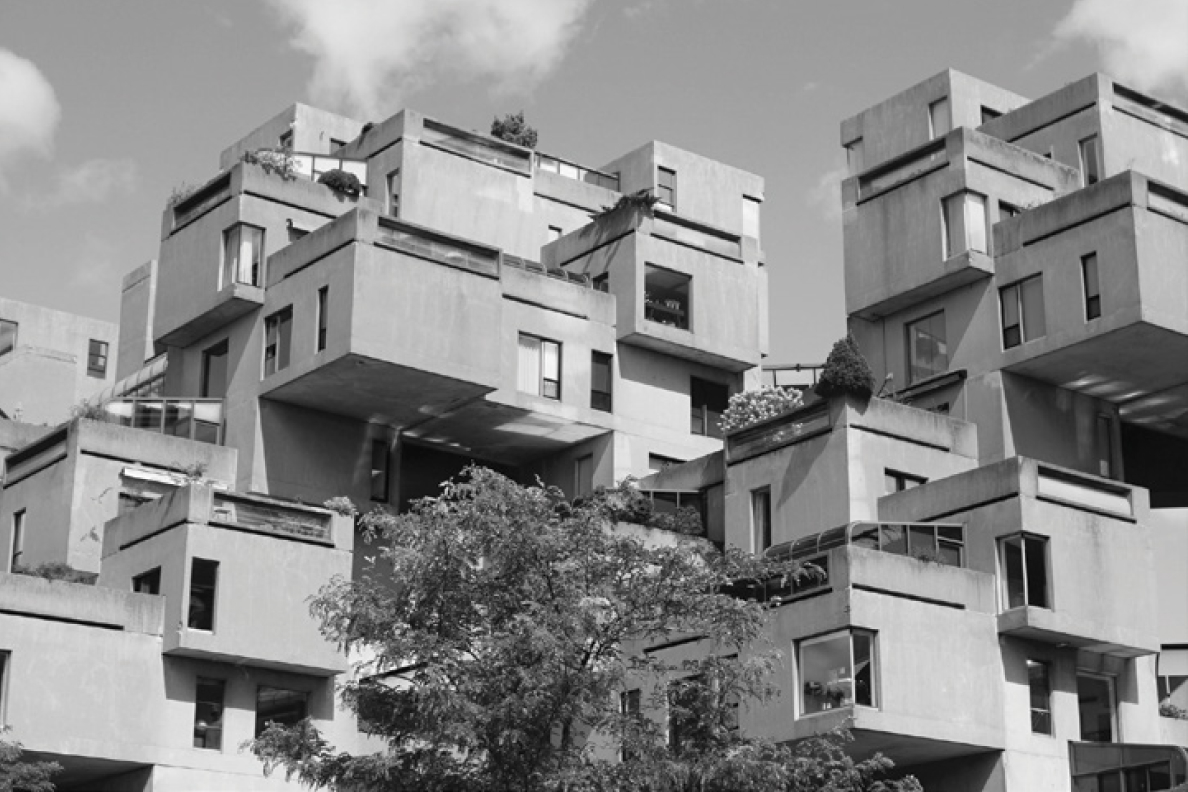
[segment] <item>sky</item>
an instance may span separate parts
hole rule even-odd
[[[523,109],[540,136],[538,149],[595,167],[654,138],[758,174],[766,179],[761,235],[769,273],[771,332],[769,363],[819,363],[845,330],[839,181],[844,162],[838,134],[841,120],[949,67],[1035,98],[1098,69],[1188,107],[1188,0],[1001,0],[995,3],[933,0],[202,0],[0,0],[0,295],[116,322],[122,275],[157,255],[163,204],[178,185],[203,183],[216,173],[219,151],[297,100],[376,122],[407,106],[459,126],[486,131],[493,116]]]

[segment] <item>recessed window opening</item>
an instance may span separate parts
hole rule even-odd
[[[389,490],[390,470],[389,463],[390,457],[388,440],[382,439],[374,439],[371,444],[371,471],[370,475],[371,489],[370,497],[372,501],[383,502],[389,502]]]
[[[88,343],[88,355],[87,372],[89,376],[100,378],[105,378],[108,365],[109,342],[94,339],[90,339]]]
[[[751,540],[752,550],[755,554],[761,554],[772,546],[772,505],[770,488],[764,488],[751,492],[752,534]]]
[[[1101,177],[1100,149],[1097,135],[1093,135],[1080,141],[1078,148],[1079,153],[1083,186],[1089,186],[1098,182]]]
[[[1098,261],[1096,253],[1091,253],[1081,257],[1081,263],[1085,312],[1086,321],[1101,317],[1101,299],[1099,282]]]
[[[270,723],[288,726],[294,725],[306,717],[308,713],[308,692],[264,686],[259,686],[257,690],[255,736],[259,737]]]
[[[291,305],[266,318],[265,325],[264,376],[269,376],[288,367],[290,363],[293,311]]]
[[[132,590],[137,593],[156,595],[160,595],[161,571],[161,567],[157,567],[132,578]]]
[[[1002,335],[1003,346],[1006,350],[1022,343],[1040,338],[1046,335],[1046,323],[1044,303],[1042,274],[1037,274],[1011,285],[1005,287],[1000,290]]]
[[[557,400],[561,398],[560,378],[561,370],[561,344],[555,341],[521,333],[518,344],[518,391]]]
[[[11,543],[9,559],[9,571],[15,571],[20,564],[24,549],[25,530],[27,510],[21,509],[13,512],[11,524]]]
[[[691,382],[691,430],[692,434],[720,438],[724,436],[720,426],[721,417],[727,406],[730,391],[726,385],[692,377]]]
[[[316,351],[321,351],[325,349],[327,344],[328,312],[328,285],[318,289],[317,293],[316,310],[316,325],[317,329],[316,342]]]
[[[198,677],[196,684],[193,735],[193,747],[211,750],[221,750],[222,740],[225,688],[225,680]]]
[[[939,311],[906,324],[908,356],[908,385],[945,372],[949,369],[947,350],[945,316],[943,311]]]
[[[215,623],[216,591],[219,562],[194,557],[191,567],[190,594],[187,625],[190,629],[213,631]]]
[[[681,329],[690,329],[690,306],[691,277],[686,274],[648,264],[645,269],[644,297],[645,319]]]
[[[675,212],[676,204],[677,176],[675,170],[659,166],[657,170],[657,194],[659,207]]]
[[[799,646],[800,715],[808,715],[841,707],[857,705],[873,707],[877,706],[875,636],[871,631],[853,629],[802,641]]]
[[[593,350],[591,358],[591,408],[600,411],[611,412],[613,408],[613,355]]]
[[[952,128],[952,123],[949,99],[946,97],[929,104],[928,110],[929,116],[929,137],[933,139],[947,134]]]
[[[0,319],[0,356],[10,353],[15,349],[17,337],[18,323],[8,320]]]
[[[970,192],[962,192],[946,197],[942,202],[942,225],[943,257],[946,259],[967,251],[989,253],[986,202],[985,196]]]
[[[1114,742],[1117,738],[1116,705],[1114,679],[1108,676],[1079,672],[1077,676],[1077,690],[1080,726],[1080,740],[1090,742]]]
[[[1000,539],[1000,571],[1002,578],[1002,592],[1004,607],[1008,609],[1025,606],[1050,608],[1048,576],[1048,538],[1022,533]]]
[[[1030,707],[1031,731],[1034,733],[1052,735],[1051,698],[1050,667],[1047,662],[1026,659],[1028,678]]]
[[[227,229],[224,234],[222,288],[234,283],[263,287],[263,267],[264,229],[244,223],[239,223]]]
[[[228,341],[224,339],[203,351],[200,387],[200,398],[222,398],[226,395],[228,375]]]

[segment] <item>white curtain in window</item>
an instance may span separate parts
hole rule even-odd
[[[519,391],[539,395],[540,391],[541,373],[540,365],[541,361],[541,340],[534,337],[521,334],[519,338],[518,353],[518,382],[517,387]]]
[[[556,342],[545,341],[539,342],[541,349],[542,371],[543,379],[548,380],[555,381],[560,381],[560,361],[559,346]]]
[[[968,249],[985,253],[988,252],[985,197],[967,192],[965,199],[965,221]]]

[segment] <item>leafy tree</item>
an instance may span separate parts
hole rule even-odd
[[[847,333],[846,337],[836,342],[828,356],[820,377],[815,387],[815,392],[824,399],[840,395],[850,395],[863,399],[868,399],[873,395],[875,383],[873,374],[851,333]]]
[[[54,792],[55,787],[50,778],[63,769],[57,762],[36,762],[22,761],[22,747],[19,742],[5,738],[5,734],[9,731],[8,727],[0,727],[0,792]]]
[[[763,650],[765,607],[721,593],[736,580],[806,575],[809,570],[732,551],[721,553],[704,541],[674,535],[671,546],[652,545],[610,527],[633,503],[622,487],[569,506],[556,489],[520,486],[489,470],[472,467],[446,486],[441,498],[420,500],[405,516],[372,511],[362,522],[378,549],[372,570],[356,582],[336,578],[311,604],[327,638],[370,659],[340,693],[366,730],[388,743],[385,752],[358,756],[334,751],[308,719],[291,728],[272,725],[251,746],[269,773],[278,768],[310,786],[357,790],[514,792],[633,790],[657,792],[779,789],[800,792],[799,781],[837,766],[859,781],[820,789],[876,791],[865,783],[879,768],[851,763],[833,743],[806,751],[743,738],[734,727],[739,702],[767,697],[774,657]],[[700,636],[705,650],[697,660],[671,665],[637,648],[675,638]],[[648,715],[663,705],[671,712],[671,730]]]
[[[523,111],[514,114],[508,113],[501,119],[497,117],[493,119],[490,132],[492,136],[508,142],[535,150],[538,138],[537,130],[533,128],[526,123]]]

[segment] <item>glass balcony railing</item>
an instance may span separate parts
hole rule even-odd
[[[615,191],[619,191],[620,180],[618,174],[611,174],[588,168],[554,157],[538,153],[536,157],[536,167],[538,171],[552,173],[578,181],[584,182]]]
[[[796,540],[775,545],[765,552],[768,557],[779,559],[808,560],[836,547],[855,545],[893,554],[903,555],[948,566],[965,567],[964,528],[959,524],[919,523],[878,523],[856,522]]]
[[[295,171],[299,176],[316,182],[324,174],[332,170],[341,170],[352,174],[358,178],[362,187],[366,190],[367,184],[367,165],[365,160],[356,160],[318,154],[300,153],[293,153],[293,157]]]
[[[103,405],[106,421],[120,425],[213,444],[221,444],[223,431],[223,399],[122,398],[113,400]]]
[[[426,145],[459,154],[469,158],[528,175],[531,171],[531,153],[508,146],[506,148],[489,139],[467,133],[426,119],[423,126],[421,142]]]

